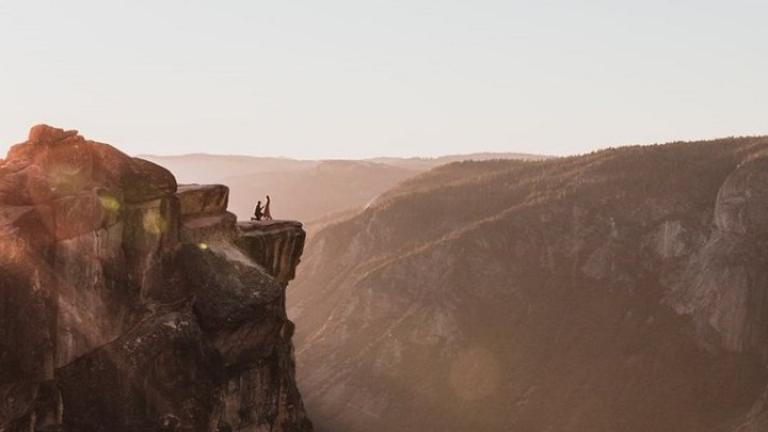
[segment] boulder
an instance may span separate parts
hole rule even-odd
[[[231,239],[235,237],[237,218],[233,213],[228,212],[224,212],[219,214],[182,219],[180,238],[183,242],[197,243],[205,241],[207,239]]]
[[[228,366],[253,364],[267,357],[273,349],[281,327],[287,322],[280,300],[283,290],[281,285],[258,265],[229,242],[214,241],[203,245],[184,245],[179,256],[185,270],[186,284],[195,296],[195,310],[202,326],[207,332]]]
[[[190,184],[186,185],[179,185],[177,193],[181,208],[181,215],[184,217],[193,217],[205,215],[218,214],[225,212],[228,204],[229,188],[223,185],[207,185]]]
[[[159,315],[145,321],[113,342],[90,353],[57,371],[57,377],[64,401],[63,425],[67,430],[89,432],[108,432],[161,431],[173,418],[175,428],[166,430],[191,431],[208,431],[217,418],[217,389],[223,380],[223,371],[215,351],[206,344],[193,313],[187,308]]]
[[[16,199],[38,202],[45,200],[50,196],[61,197],[97,187],[113,190],[120,190],[127,202],[133,203],[153,200],[174,193],[177,187],[175,179],[169,171],[149,161],[130,157],[109,145],[86,140],[74,131],[67,131],[44,125],[40,125],[33,128],[27,141],[12,147],[3,165],[8,171],[20,173],[30,166],[36,169],[0,182],[0,197],[5,193],[10,196],[9,185],[34,185],[34,190],[19,190]],[[2,187],[6,181],[9,186]]]

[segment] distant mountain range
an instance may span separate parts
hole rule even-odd
[[[514,159],[538,159],[542,156],[511,153],[480,153],[467,155],[454,155],[436,158],[379,158],[364,160],[297,160],[285,158],[271,158],[198,154],[175,156],[159,156],[145,155],[141,157],[171,169],[181,183],[221,183],[230,186],[230,209],[242,219],[249,219],[257,200],[270,193],[273,200],[272,214],[278,218],[301,220],[311,226],[313,222],[333,219],[335,215],[362,208],[374,198],[402,181],[439,165],[459,160]]]
[[[450,163],[403,181],[363,210],[326,225],[307,245],[297,279],[288,292],[289,315],[295,321],[299,383],[309,414],[320,432],[468,431],[743,432],[768,430],[768,155],[768,137],[610,149],[582,156],[538,161],[502,160]]]

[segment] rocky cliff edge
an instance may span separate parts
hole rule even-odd
[[[220,185],[178,185],[170,171],[144,160],[130,157],[109,145],[86,140],[76,132],[39,125],[31,129],[28,140],[11,148],[6,159],[0,161],[0,432],[50,430],[62,431],[311,431],[295,381],[291,338],[294,327],[285,314],[285,287],[293,276],[304,246],[304,231],[298,222],[240,223],[227,211],[228,187]]]

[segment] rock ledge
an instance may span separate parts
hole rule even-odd
[[[304,245],[304,232],[300,223],[276,221],[263,227],[237,223],[234,214],[227,212],[228,188],[222,185],[177,185],[174,175],[156,164],[126,155],[109,145],[87,140],[76,132],[40,125],[33,127],[26,142],[14,146],[0,163],[0,326],[0,432],[51,430],[74,432],[103,431],[311,431],[294,378],[293,326],[285,314],[285,287],[294,274]]]

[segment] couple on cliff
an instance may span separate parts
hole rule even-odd
[[[264,207],[262,207],[261,201],[258,201],[256,206],[254,210],[254,216],[250,219],[253,221],[272,220],[271,211],[271,199],[269,195],[266,195],[266,203]]]

